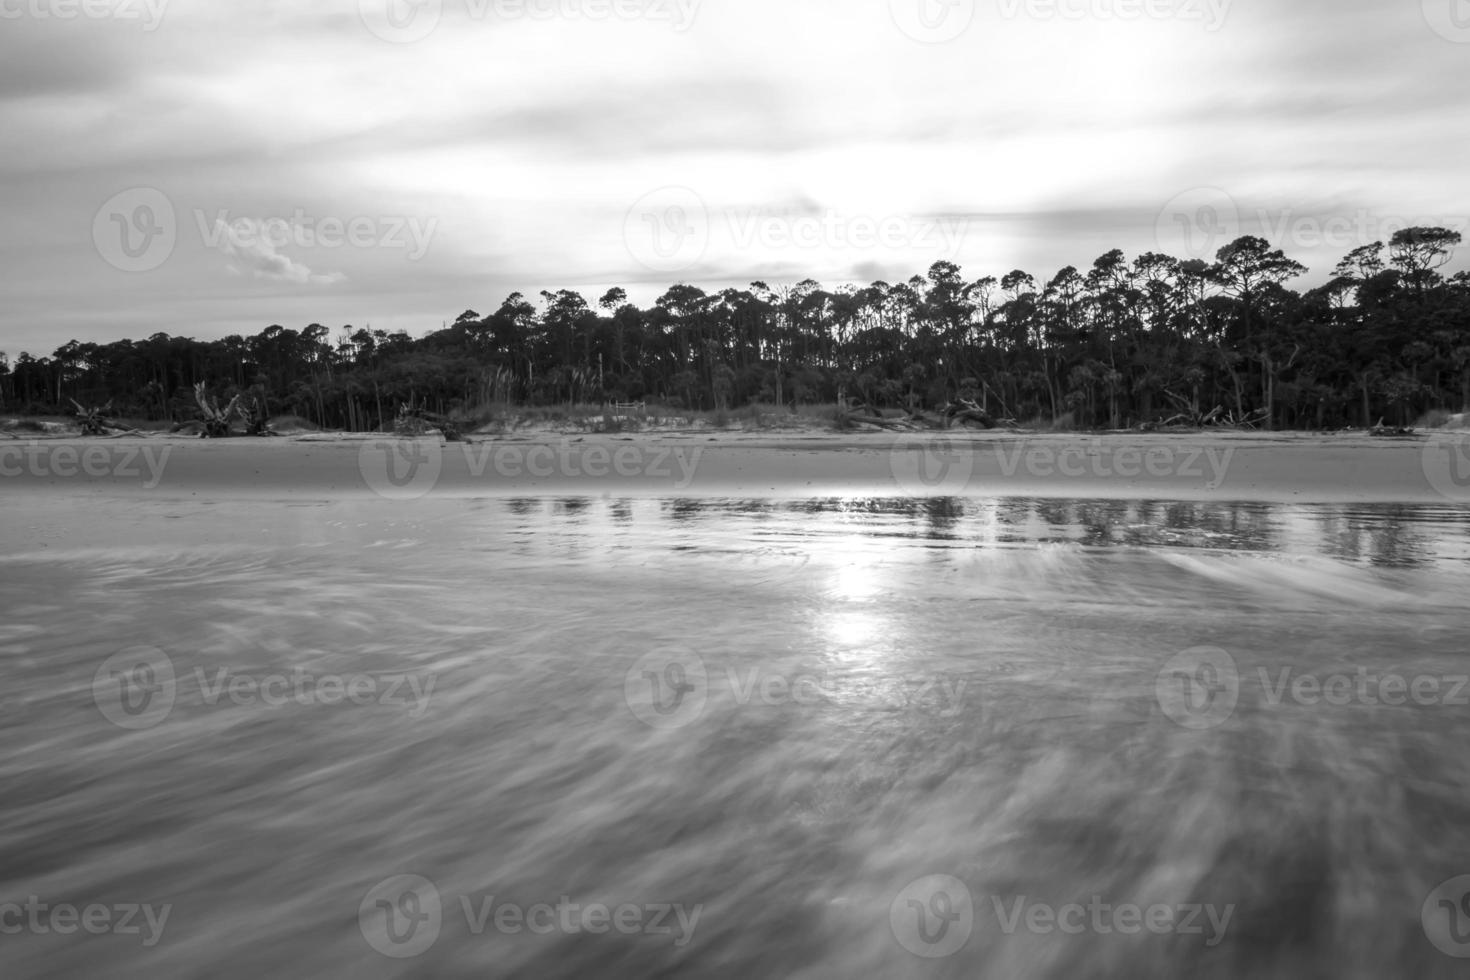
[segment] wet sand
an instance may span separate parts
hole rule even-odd
[[[1462,945],[1442,901],[1461,897],[1470,803],[1462,620],[1470,546],[1466,444],[1452,437],[1400,442],[1363,436],[683,433],[596,436],[539,432],[459,444],[326,435],[303,439],[0,440],[0,654],[7,664],[0,862],[9,872],[5,901],[105,914],[142,906],[158,917],[96,936],[38,928],[0,941],[0,976],[611,976],[1456,977]],[[490,911],[570,906],[689,912],[668,931],[611,934],[572,924],[545,935],[498,924]],[[1158,934],[1102,919],[1079,935],[1014,917],[1081,906],[1175,911]]]
[[[283,499],[337,499],[363,495],[408,501],[425,497],[586,496],[791,497],[860,495],[865,496],[1039,497],[1271,501],[1306,503],[1381,502],[1470,504],[1470,436],[1440,431],[1410,439],[1374,439],[1362,433],[1324,434],[1281,433],[1033,434],[1011,432],[889,433],[691,431],[609,435],[539,432],[473,437],[466,443],[327,433],[267,439],[236,438],[214,441],[164,435],[113,439],[49,438],[0,440],[0,494],[36,494]]]
[[[29,492],[0,529],[41,528],[43,548],[0,549],[0,654],[6,661],[0,850],[11,922],[43,904],[120,923],[99,934],[41,925],[0,940],[0,977],[408,978],[594,977],[1291,978],[1463,977],[1462,942],[1442,902],[1464,896],[1470,800],[1463,608],[1470,568],[1470,513],[1459,507],[996,499],[431,498],[419,501],[72,495]],[[582,916],[593,907],[631,913],[626,932]],[[300,445],[256,450],[257,458],[296,458]]]

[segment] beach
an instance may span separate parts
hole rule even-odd
[[[1447,913],[1466,880],[1470,675],[1463,648],[1470,528],[1450,436],[1411,441],[1287,434],[527,433],[463,444],[322,434],[296,439],[61,438],[0,442],[0,655],[5,661],[1,925],[4,976],[589,976],[1454,977],[1463,945]]]
[[[383,497],[390,499],[532,495],[686,495],[694,497],[911,496],[1031,496],[1335,502],[1465,503],[1470,500],[1470,436],[1444,430],[1409,439],[1372,438],[1365,433],[1324,434],[1239,432],[1078,434],[956,431],[903,433],[775,432],[693,429],[625,434],[534,431],[448,442],[434,436],[412,439],[373,434],[312,433],[279,438],[207,440],[163,435],[106,439],[51,437],[0,441],[0,493],[206,495],[263,499]]]

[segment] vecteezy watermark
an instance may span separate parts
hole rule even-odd
[[[1261,236],[1284,247],[1311,248],[1329,248],[1343,252],[1375,241],[1390,241],[1395,233],[1414,227],[1442,227],[1463,233],[1470,225],[1464,216],[1384,214],[1360,208],[1349,212],[1329,214],[1300,214],[1287,209],[1278,210],[1256,209],[1248,219]]]
[[[1155,239],[1160,249],[1168,254],[1197,259],[1213,259],[1218,249],[1239,237],[1241,233],[1239,210],[1231,195],[1217,187],[1200,187],[1181,192],[1165,204],[1156,218]]]
[[[435,31],[443,16],[443,0],[359,0],[359,15],[366,29],[377,38],[391,43],[406,44],[422,41]]]
[[[1232,716],[1238,703],[1240,691],[1240,676],[1235,660],[1227,651],[1216,647],[1200,646],[1183,651],[1170,658],[1156,675],[1155,694],[1164,714],[1182,727],[1196,731],[1218,727]]]
[[[1232,0],[997,0],[1002,19],[1013,20],[1023,17],[1043,21],[1136,21],[1141,20],[1195,22],[1203,24],[1205,31],[1213,33],[1223,27]]]
[[[1217,187],[1198,187],[1182,192],[1167,202],[1156,217],[1155,241],[1164,252],[1189,258],[1213,259],[1220,248],[1244,234],[1255,234],[1283,248],[1326,248],[1342,252],[1377,241],[1389,241],[1396,232],[1413,227],[1442,227],[1464,233],[1470,226],[1465,216],[1384,213],[1365,208],[1333,213],[1304,213],[1288,209],[1242,209],[1229,193]]]
[[[15,20],[24,19],[72,21],[77,19],[127,21],[140,22],[144,32],[153,32],[160,26],[170,0],[0,0],[0,20]]]
[[[666,447],[627,445],[616,447],[574,444],[564,439],[558,444],[453,443],[450,450],[436,438],[374,439],[363,443],[359,451],[359,470],[368,488],[379,496],[394,500],[422,499],[437,486],[451,459],[472,479],[496,478],[512,481],[528,478],[605,479],[639,479],[658,482],[677,490],[687,489],[693,482],[703,453],[702,447]]]
[[[1411,676],[1393,672],[1377,673],[1361,666],[1352,674],[1337,672],[1321,677],[1314,674],[1296,674],[1291,667],[1282,667],[1273,673],[1264,667],[1258,668],[1258,679],[1263,689],[1266,703],[1274,707],[1286,701],[1303,706],[1329,705],[1340,707],[1352,705],[1373,706],[1377,705],[1470,706],[1470,696],[1465,692],[1470,683],[1470,675],[1436,675],[1422,674]]]
[[[119,727],[134,730],[149,729],[161,723],[172,710],[177,694],[177,688],[173,662],[164,652],[153,647],[137,646],[119,652],[106,659],[95,672],[92,685],[94,703],[105,718]]]
[[[1437,435],[1424,445],[1421,451],[1421,461],[1424,473],[1431,487],[1448,500],[1455,503],[1470,503],[1470,434]]]
[[[901,890],[890,904],[890,926],[895,939],[909,952],[924,958],[943,958],[958,952],[968,941],[973,931],[975,910],[972,893],[964,882],[949,874],[932,874],[914,881]]]
[[[902,433],[896,437],[889,451],[890,471],[900,491],[910,496],[949,496],[961,494],[969,486],[974,473],[976,448],[968,442],[948,433],[936,434]]]
[[[374,440],[363,444],[359,451],[359,470],[367,486],[377,495],[392,500],[412,500],[424,497],[436,486],[443,472],[444,450],[438,438],[428,438]]]
[[[895,939],[908,951],[923,958],[944,958],[959,952],[971,938],[978,913],[989,911],[994,914],[1001,932],[1009,936],[1021,930],[1038,935],[1064,934],[1135,935],[1146,932],[1161,936],[1202,936],[1205,948],[1215,948],[1224,938],[1235,909],[1233,903],[1222,907],[1200,903],[1116,903],[1094,894],[1088,901],[1057,905],[1029,900],[1028,896],[988,895],[985,902],[977,903],[967,884],[949,874],[934,874],[918,879],[903,888],[889,905],[890,925]]]
[[[683,728],[700,719],[712,700],[740,707],[793,705],[808,706],[827,704],[842,695],[842,681],[829,670],[799,665],[783,669],[762,665],[740,668],[728,663],[709,664],[693,651],[675,646],[651,651],[637,658],[624,673],[624,700],[634,717],[658,730]],[[862,696],[878,696],[888,707],[944,717],[954,717],[966,707],[968,680],[926,675],[902,677],[885,691],[875,692],[865,686]]]
[[[462,0],[464,17],[473,22],[526,20],[537,21],[580,20],[600,23],[610,21],[667,23],[678,33],[686,32],[693,24],[702,0]],[[445,0],[359,0],[359,11],[363,24],[375,37],[391,43],[404,44],[421,41],[432,35],[444,18]]]
[[[992,895],[990,904],[1004,933],[1010,935],[1021,929],[1036,935],[1066,934],[1135,935],[1146,932],[1156,935],[1202,936],[1204,948],[1213,948],[1223,940],[1235,910],[1233,903],[1219,907],[1209,903],[1153,903],[1145,905],[1130,902],[1112,903],[1094,894],[1086,903],[1074,902],[1059,905],[1030,901],[1026,895],[1015,896],[1008,902],[1000,896]]]
[[[975,19],[977,5],[976,0],[889,0],[889,10],[894,23],[906,36],[921,43],[938,44],[955,40],[967,31]]]
[[[677,273],[693,268],[703,257],[710,243],[711,223],[709,209],[700,195],[688,187],[668,186],[647,193],[632,205],[625,216],[623,234],[625,244],[631,256],[651,271],[662,273]]]
[[[939,216],[928,217],[851,215],[831,209],[817,213],[798,211],[762,210],[727,211],[724,216],[733,244],[742,251],[757,247],[773,250],[792,248],[868,249],[881,248],[890,249],[911,248],[935,252],[948,258],[957,255],[968,232],[969,219]]]
[[[211,675],[202,668],[195,668],[194,679],[205,704],[216,707],[223,699],[237,706],[262,704],[270,707],[352,704],[362,706],[374,704],[407,708],[411,717],[420,718],[426,711],[437,680],[436,676],[394,671],[350,674],[313,674],[301,668],[260,676],[232,672],[227,668],[217,668]]]
[[[686,187],[664,187],[645,195],[630,208],[624,220],[624,241],[632,258],[652,271],[669,274],[688,271],[700,262],[717,238],[721,245],[742,252],[753,250],[827,249],[835,251],[915,249],[931,253],[938,259],[957,257],[970,228],[968,217],[852,214],[836,210],[729,209],[713,213],[698,193]]]
[[[424,220],[416,216],[354,216],[346,219],[335,216],[315,217],[298,207],[290,217],[231,217],[228,210],[218,210],[211,216],[202,209],[195,209],[194,214],[201,239],[208,248],[225,251],[277,250],[287,247],[337,249],[348,247],[364,249],[405,249],[407,261],[418,261],[427,253],[439,224],[437,217]]]
[[[667,903],[628,903],[576,902],[564,894],[552,902],[539,902],[527,905],[498,899],[492,894],[458,896],[453,906],[463,917],[470,935],[479,937],[491,930],[502,935],[605,934],[639,935],[668,937],[674,947],[682,948],[691,942],[705,907],[701,904]],[[433,881],[418,875],[396,875],[374,885],[361,901],[358,911],[359,928],[366,942],[378,953],[396,959],[414,958],[428,951],[438,939],[446,917],[445,903]]]
[[[1197,481],[1205,490],[1215,490],[1223,483],[1234,456],[1234,448],[1197,447],[1163,444],[1147,446],[1115,445],[1095,436],[1079,444],[1047,440],[995,442],[985,448],[954,434],[903,433],[896,437],[889,451],[890,471],[900,491],[912,496],[952,496],[964,493],[975,481],[977,462],[992,454],[1000,478],[1011,480],[1021,476],[1040,479],[1135,479],[1144,478]]]
[[[342,275],[316,275],[281,250],[288,247],[335,250],[346,248],[403,251],[408,261],[418,261],[428,253],[438,228],[438,219],[407,215],[314,215],[299,207],[287,216],[233,216],[228,209],[217,209],[212,213],[198,207],[192,210],[201,245],[226,255],[237,272],[249,271],[258,277],[302,281],[337,281]],[[169,196],[157,188],[139,187],[118,192],[100,206],[93,219],[93,243],[99,255],[114,268],[131,273],[151,272],[165,265],[177,248],[181,234],[177,210]]]
[[[1445,955],[1456,958],[1470,958],[1470,875],[1460,875],[1443,882],[1431,891],[1421,906],[1421,925],[1429,941]]]
[[[1422,0],[1422,10],[1424,18],[1433,31],[1449,41],[1462,44],[1470,43],[1470,0]]]
[[[443,902],[437,887],[426,878],[416,875],[398,875],[381,881],[372,887],[359,904],[358,922],[361,933],[372,948],[385,956],[400,959],[416,957],[427,951],[437,940],[443,925]]]
[[[161,939],[173,906],[170,902],[155,906],[149,903],[90,903],[82,905],[46,902],[36,895],[30,895],[25,902],[0,902],[0,935],[72,935],[79,932],[95,935],[142,936],[142,947],[153,948]]]
[[[1393,671],[1380,672],[1361,665],[1352,672],[1300,673],[1290,666],[1275,668],[1257,667],[1253,675],[1242,675],[1233,656],[1221,648],[1204,646],[1192,648],[1171,657],[1156,676],[1156,697],[1165,715],[1184,728],[1202,730],[1217,727],[1233,715],[1241,695],[1244,680],[1253,676],[1263,704],[1275,709],[1286,703],[1302,707],[1397,706],[1401,705],[1470,707],[1470,674],[1406,674]]]
[[[437,679],[434,675],[390,671],[347,674],[314,674],[302,668],[267,674],[243,674],[222,666],[211,671],[196,666],[191,676],[202,703],[214,707],[224,702],[238,706],[264,705],[270,707],[300,706],[377,705],[405,708],[416,719],[426,713]],[[105,719],[124,729],[143,730],[161,725],[171,713],[180,693],[180,682],[172,658],[157,648],[139,645],[110,656],[95,672],[92,687],[94,702]]]
[[[137,273],[152,271],[162,266],[172,254],[177,244],[178,226],[173,202],[161,191],[155,188],[139,187],[121,191],[110,198],[98,208],[93,220],[93,241],[98,253],[107,263],[124,272]]]
[[[49,479],[73,479],[82,477],[126,481],[140,480],[143,489],[154,489],[159,485],[173,447],[100,445],[94,444],[83,446],[35,441],[0,443],[0,478],[27,476]]]
[[[723,679],[729,686],[721,686],[740,707],[755,704],[770,706],[784,704],[812,705],[829,702],[833,691],[830,674],[800,670],[790,674],[755,666],[741,672],[732,665],[721,665],[713,674],[699,655],[687,649],[669,648],[651,651],[638,658],[626,671],[624,686],[625,703],[636,718],[653,728],[672,729],[685,727],[701,717],[713,693],[711,683]]]
[[[1009,479],[1021,474],[1042,478],[1060,477],[1069,478],[1135,479],[1146,476],[1160,479],[1173,478],[1203,481],[1204,489],[1217,489],[1225,479],[1235,452],[1234,448],[1197,447],[1162,444],[1147,446],[1109,445],[1101,437],[1093,437],[1080,446],[1040,442],[1009,445],[997,444],[994,449],[1002,476]]]

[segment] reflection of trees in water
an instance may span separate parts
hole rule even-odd
[[[1448,532],[1470,533],[1470,515],[1429,515],[1421,508],[1402,505],[1339,507],[1308,507],[1255,502],[1078,501],[1039,504],[1035,513],[1054,527],[1075,530],[1075,539],[1087,544],[1164,545],[1250,551],[1305,551],[1329,557],[1385,564],[1409,564],[1432,560],[1443,551],[1440,546]]]
[[[746,501],[734,501],[730,505],[733,511],[738,514],[763,520],[768,520],[777,513],[779,505],[777,501],[769,500],[748,500]]]
[[[1270,504],[1233,502],[1224,503],[1134,500],[1084,500],[1018,501],[1028,512],[1009,523],[1022,524],[1033,518],[1055,534],[1055,539],[1095,546],[1136,546],[1167,545],[1254,550],[1271,550],[1279,547]],[[1032,536],[1020,535],[1010,540],[1028,540]]]
[[[952,537],[967,514],[966,502],[953,498],[928,498],[923,501],[922,515],[936,536]]]
[[[719,506],[719,502],[712,502],[691,498],[680,498],[663,502],[663,513],[674,521],[681,522],[693,521],[705,515],[707,511]]]
[[[785,505],[786,509],[808,514],[844,513],[913,516],[919,512],[924,502],[923,498],[899,497],[879,497],[875,498],[809,498],[791,502]]]
[[[590,499],[578,497],[559,498],[555,503],[554,512],[556,516],[565,517],[577,517],[582,516],[591,503]]]
[[[1435,560],[1447,532],[1456,531],[1470,538],[1470,514],[1449,513],[1408,505],[1307,506],[1257,502],[999,498],[995,499],[932,498],[811,499],[786,503],[786,510],[813,515],[835,513],[906,519],[901,533],[944,539],[966,539],[983,525],[992,532],[989,539],[1005,543],[1068,542],[1091,546],[1162,546],[1250,551],[1291,551],[1384,564],[1407,564]],[[879,535],[895,533],[895,528],[874,526],[871,531]]]
[[[1390,565],[1414,564],[1433,560],[1437,551],[1433,537],[1444,530],[1443,524],[1426,525],[1412,508],[1389,505],[1374,511],[1372,520],[1364,520],[1362,513],[1355,511],[1324,512],[1317,518],[1320,531],[1333,556]]]
[[[1228,536],[1254,547],[1264,548],[1276,546],[1273,540],[1275,530],[1272,504],[1234,502],[1226,504],[1202,502],[1169,502],[1150,504],[1160,511],[1163,526],[1176,530],[1202,530]]]
[[[738,536],[762,524],[761,534],[780,533],[779,525],[796,521],[793,533],[854,533],[875,539],[903,537],[985,546],[996,544],[1066,543],[1092,547],[1162,547],[1306,554],[1386,565],[1407,565],[1442,560],[1470,560],[1470,512],[1404,505],[1300,505],[1254,502],[996,498],[819,498],[795,500],[748,499],[596,500],[592,498],[509,498],[503,504],[525,524],[546,521],[551,529],[594,528],[604,510],[612,523],[626,528],[651,519],[687,523],[701,521]]]

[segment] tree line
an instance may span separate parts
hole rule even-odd
[[[1204,418],[1212,409],[1277,428],[1332,428],[1390,419],[1404,425],[1430,410],[1470,406],[1470,273],[1441,274],[1462,236],[1448,229],[1418,226],[1348,252],[1326,283],[1301,293],[1286,284],[1308,270],[1259,237],[1245,235],[1219,249],[1212,262],[1147,252],[1130,261],[1115,248],[1083,271],[1069,265],[1044,282],[1021,270],[969,281],[953,263],[941,262],[905,282],[825,287],[812,280],[774,288],[763,282],[712,292],[681,282],[642,309],[615,287],[592,303],[574,290],[541,291],[539,304],[515,292],[487,316],[470,309],[425,337],[350,326],[267,327],[258,334],[203,341],[157,333],[144,340],[65,344],[48,356],[0,357],[0,409],[23,414],[50,414],[111,401],[116,415],[152,420],[197,418],[192,386],[201,381],[224,399],[243,392],[274,414],[295,414],[323,427],[368,430],[390,423],[404,403],[471,418],[499,407],[654,401],[689,410],[734,410],[755,402],[791,406],[848,399],[893,408],[935,407],[966,391],[994,414],[1023,421],[1067,416],[1082,427],[1122,427],[1174,418]]]

